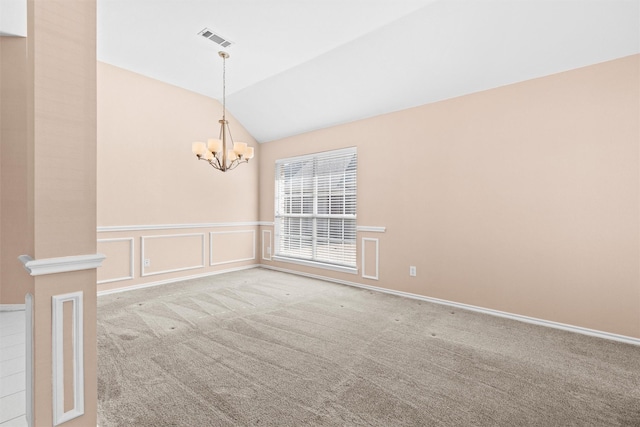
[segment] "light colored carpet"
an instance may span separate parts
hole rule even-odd
[[[256,269],[100,297],[98,303],[99,426],[104,427],[125,426],[391,426],[640,426],[640,347],[565,332],[443,306],[262,269]]]

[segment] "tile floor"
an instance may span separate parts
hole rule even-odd
[[[25,387],[25,311],[1,311],[0,316],[0,427],[27,427],[25,413],[26,402]]]

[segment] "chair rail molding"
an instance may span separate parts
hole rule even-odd
[[[93,269],[100,267],[106,256],[102,254],[93,254],[72,256],[38,259],[34,259],[28,255],[22,255],[18,257],[25,269],[31,276],[35,276],[75,271]]]
[[[260,225],[258,221],[247,221],[243,222],[232,222],[210,223],[197,223],[175,224],[164,224],[132,225],[110,226],[97,226],[97,233],[108,232],[137,231],[152,230],[188,229],[199,228],[239,227],[254,226]]]
[[[386,227],[382,226],[357,226],[356,229],[359,232],[371,232],[382,233],[386,232]]]

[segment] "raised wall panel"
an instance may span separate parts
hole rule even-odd
[[[205,237],[204,233],[145,236],[141,236],[141,276],[148,276],[201,268],[205,267]],[[145,265],[145,260],[149,260],[149,265]]]
[[[362,238],[362,277],[368,279],[378,280],[379,276],[379,239],[375,238]]]
[[[102,265],[97,271],[98,280],[96,284],[100,284],[133,279],[135,270],[134,265],[134,237],[123,238],[101,239],[97,240],[97,244],[98,252],[107,256]]]
[[[262,230],[262,259],[267,260],[271,260],[272,250],[273,252],[272,245],[272,234],[271,230]]]
[[[53,386],[53,422],[54,426],[58,425],[84,414],[84,356],[83,333],[83,292],[79,291],[71,293],[52,296],[52,334]]]
[[[235,231],[230,231],[210,232],[210,258],[209,262],[210,266],[253,260],[256,258],[256,253],[255,230],[239,230]]]

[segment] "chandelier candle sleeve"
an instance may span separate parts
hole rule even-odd
[[[223,60],[223,85],[222,108],[222,119],[219,120],[220,126],[219,139],[213,138],[208,139],[206,144],[203,142],[194,142],[192,145],[192,152],[196,155],[198,159],[207,161],[213,168],[223,172],[233,169],[242,163],[246,163],[254,157],[254,148],[249,146],[243,142],[234,142],[232,138],[228,123],[226,119],[226,60],[230,55],[225,52],[221,51],[217,53]]]

